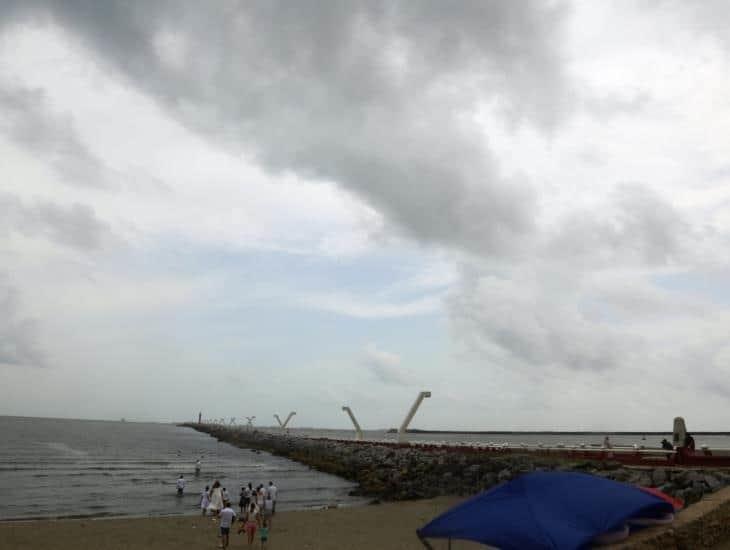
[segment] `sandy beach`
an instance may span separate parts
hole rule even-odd
[[[436,499],[314,511],[299,511],[281,512],[276,515],[267,548],[271,550],[397,550],[424,549],[415,535],[415,529],[459,501],[458,497],[442,497]],[[43,521],[0,523],[0,550],[31,548],[38,550],[126,550],[152,548],[158,550],[216,548],[218,544],[216,524],[209,518],[186,516],[163,518],[78,520]],[[231,535],[231,548],[248,548],[244,535]],[[473,549],[481,546],[460,541],[453,544],[453,548]],[[446,549],[446,542],[436,541],[433,548]],[[258,537],[254,548],[260,548]]]

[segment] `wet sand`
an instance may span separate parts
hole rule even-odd
[[[436,499],[317,511],[302,511],[280,512],[275,515],[267,550],[424,550],[414,531],[437,515],[460,501],[458,497],[442,497]],[[27,522],[0,523],[0,549],[67,550],[121,550],[144,549],[166,550],[218,548],[217,525],[209,518],[187,516],[163,518],[39,521]],[[231,548],[249,549],[244,535],[231,534]],[[454,550],[484,548],[477,545],[459,541],[453,543]],[[447,549],[446,541],[433,541],[435,550]],[[261,549],[258,536],[252,548]]]

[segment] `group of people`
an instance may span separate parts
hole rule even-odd
[[[238,534],[246,533],[249,546],[253,544],[257,531],[260,538],[262,548],[265,548],[268,539],[273,517],[275,513],[278,489],[271,480],[266,488],[262,483],[255,488],[251,483],[241,489],[238,502],[240,515],[236,514],[226,488],[221,486],[220,482],[216,480],[210,489],[207,485],[201,494],[200,507],[203,516],[211,515],[220,519],[220,526],[221,548],[228,548],[230,531],[237,517],[239,521]]]
[[[694,453],[696,449],[695,441],[693,437],[690,433],[686,433],[683,443],[676,448],[679,450],[683,450],[686,454],[687,452]],[[661,442],[662,449],[667,450],[674,450],[675,448],[673,444],[668,440],[665,437]],[[612,445],[608,435],[605,435],[603,442],[602,448],[611,449]]]

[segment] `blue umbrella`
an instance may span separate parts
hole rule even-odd
[[[458,505],[432,520],[416,532],[423,542],[428,538],[466,539],[497,547],[504,550],[579,549],[588,546],[596,536],[609,532],[623,529],[627,521],[633,518],[662,518],[675,511],[670,503],[637,487],[586,474],[570,472],[532,472],[478,495]]]

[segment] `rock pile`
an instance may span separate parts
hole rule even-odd
[[[185,424],[190,427],[205,432],[222,441],[241,447],[265,451],[300,462],[315,469],[357,482],[359,486],[353,494],[386,500],[405,500],[436,497],[442,495],[471,495],[526,472],[558,470],[567,471],[580,471],[638,485],[656,487],[667,493],[683,499],[688,504],[698,501],[706,494],[730,484],[730,470],[693,470],[674,468],[632,468],[611,462],[583,461],[578,462],[526,453],[498,455],[491,453],[460,452],[452,450],[419,448],[415,446],[396,447],[387,445],[294,437],[253,430],[215,425]]]

